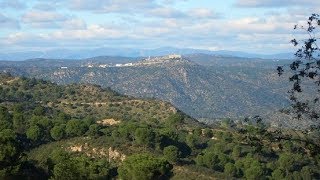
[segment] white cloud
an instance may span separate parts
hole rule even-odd
[[[289,22],[286,21],[280,18],[280,16],[269,16],[271,17],[262,18],[252,17],[237,19],[230,20],[226,22],[223,26],[227,32],[240,33],[250,33],[248,34],[256,33],[260,33],[273,34],[271,33],[284,34],[291,33],[293,27],[295,23]]]
[[[21,10],[21,9],[25,9],[26,7],[26,5],[22,2],[24,1],[16,0],[0,0],[0,8],[9,8]]]
[[[58,30],[53,32],[47,33],[28,33],[24,32],[12,33],[5,37],[0,39],[0,44],[5,46],[10,49],[10,47],[15,49],[19,47],[30,48],[34,49],[34,48],[38,49],[59,47],[63,46],[72,47],[80,46],[84,47],[97,46],[101,46],[101,44],[114,42],[117,43],[117,41],[131,41],[131,39],[127,37],[127,34],[117,29],[113,29],[104,27],[99,25],[89,25],[86,29],[80,30]]]
[[[42,37],[44,36],[40,34],[38,35],[22,32],[17,32],[19,33],[13,33],[9,35],[5,38],[2,38],[0,44],[4,44],[5,46],[9,46],[14,48],[15,49],[18,47],[25,47],[23,48],[30,47],[42,47],[51,46],[57,42],[53,41],[48,41]]]
[[[320,1],[314,0],[237,0],[235,4],[236,6],[241,7],[251,7],[255,8],[264,7],[284,7],[295,6],[299,7],[304,6],[312,7],[313,6],[320,5]]]
[[[196,8],[189,10],[189,13],[188,13],[191,17],[200,18],[217,18],[221,16],[217,13],[216,13],[213,11],[207,8]]]
[[[164,27],[143,27],[142,30],[143,33],[146,37],[145,38],[149,37],[150,38],[158,36],[161,37],[161,36],[164,37],[170,32],[171,32],[171,29]]]
[[[18,21],[8,17],[0,13],[0,29],[5,29],[3,28],[10,29],[16,29],[20,28],[20,26]]]
[[[250,42],[255,43],[259,43],[261,44],[266,43],[279,44],[288,43],[288,45],[290,41],[293,37],[293,35],[287,34],[264,34],[254,33],[252,34],[237,34],[237,40],[242,41]]]
[[[53,39],[60,40],[77,40],[75,39],[82,40],[99,39],[103,40],[104,39],[109,39],[120,38],[125,36],[125,33],[122,32],[117,29],[113,29],[104,27],[100,25],[89,25],[87,29],[79,30],[69,30],[57,31],[47,36]]]
[[[22,22],[34,28],[47,28],[74,29],[82,29],[86,28],[86,22],[83,20],[79,18],[73,16],[69,16],[53,11],[32,10],[27,12],[21,18]]]
[[[33,6],[33,9],[35,9],[43,11],[51,11],[56,10],[56,8],[57,4],[52,2],[50,3],[41,2]]]
[[[157,6],[155,2],[155,0],[136,0],[133,2],[130,0],[69,0],[69,5],[71,9],[80,10],[87,10],[95,12],[104,13],[125,12],[139,11],[143,11],[147,9],[147,8],[151,8]]]
[[[152,44],[157,47],[170,45],[186,47],[218,47],[223,49],[238,50],[246,50],[244,48],[257,51],[266,50],[263,46],[271,46],[273,43],[277,48],[280,43],[283,51],[285,43],[290,45],[288,32],[294,23],[288,23],[278,22],[278,17],[286,18],[290,18],[282,15],[274,15],[267,18],[251,18],[229,19],[204,19],[201,23],[197,23],[197,18],[188,19],[182,18],[166,18],[155,21],[151,19],[147,21],[136,22],[134,30],[125,26],[92,24],[86,26],[84,22],[80,19],[74,19],[63,21],[64,25],[61,29],[49,33],[35,34],[13,34],[6,40],[12,44],[29,45],[32,39],[35,47],[39,44],[48,46],[52,46],[58,44],[77,46],[89,46],[107,44],[110,46],[116,44],[119,46],[138,46],[151,46]],[[144,44],[147,40],[148,44]]]
[[[22,17],[22,22],[27,23],[42,23],[58,21],[62,21],[66,20],[66,17],[63,15],[56,12],[50,11],[46,11],[33,10],[26,12]]]
[[[8,44],[12,44],[16,43],[20,41],[23,41],[24,39],[28,39],[29,36],[25,33],[20,32],[18,33],[11,34],[6,38],[5,42]]]
[[[136,0],[133,2],[130,0],[69,0],[69,5],[71,9],[75,10],[90,11],[96,13],[114,13],[132,15],[141,15],[147,18],[187,18],[192,16],[196,18],[209,18],[218,17],[217,14],[210,10],[205,8],[199,8],[190,10],[182,10],[171,5],[178,2],[185,2],[189,0],[165,0],[161,1],[153,0]]]
[[[85,21],[79,18],[70,18],[72,19],[68,19],[61,24],[62,28],[67,29],[85,29],[87,26]]]
[[[147,11],[146,15],[147,14],[150,14],[154,16],[166,18],[177,18],[186,17],[186,13],[185,15],[184,13],[173,8],[167,7],[158,7]]]
[[[59,5],[47,6],[49,4],[43,3],[34,5],[22,15],[21,19],[22,29],[20,33],[3,34],[0,38],[0,45],[5,43],[10,44],[10,47],[23,46],[29,47],[34,46],[54,47],[60,45],[64,47],[72,46],[101,46],[106,45],[110,46],[145,47],[177,46],[184,47],[195,47],[219,49],[244,50],[267,51],[265,47],[272,47],[272,44],[280,50],[285,49],[286,45],[290,46],[288,40],[291,36],[293,25],[300,21],[305,23],[306,17],[304,12],[307,7],[292,7],[285,9],[267,9],[273,12],[265,12],[264,16],[245,13],[240,16],[228,16],[227,12],[225,17],[210,7],[192,8],[188,6],[179,9],[177,5],[185,0],[138,0],[134,2],[127,0],[75,0],[61,1],[57,0]],[[0,15],[0,22],[1,28],[8,27],[13,27],[19,23],[14,20]],[[259,1],[245,1],[253,7]],[[245,0],[240,0],[242,4],[244,7]],[[260,4],[267,1],[263,0]],[[87,18],[91,20],[86,22]],[[52,28],[49,30],[44,28]]]
[[[179,28],[180,27],[180,23],[175,19],[165,19],[163,22],[164,25],[169,28]]]

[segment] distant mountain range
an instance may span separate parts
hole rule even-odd
[[[4,60],[17,61],[29,59],[39,58],[62,59],[83,59],[92,57],[97,56],[113,56],[136,57],[159,56],[170,54],[181,54],[185,55],[194,54],[200,54],[217,55],[235,57],[252,58],[275,59],[288,59],[293,58],[292,53],[288,53],[272,54],[268,55],[264,54],[257,54],[249,53],[238,51],[226,51],[228,50],[213,51],[200,49],[184,48],[162,47],[164,48],[150,49],[141,49],[119,48],[107,48],[85,49],[78,50],[60,49],[44,51],[28,51],[20,52],[0,53],[0,60]]]

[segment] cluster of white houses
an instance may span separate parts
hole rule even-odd
[[[151,58],[149,57],[140,61],[134,63],[114,64],[98,64],[88,63],[82,66],[83,67],[93,68],[94,67],[102,68],[115,67],[124,67],[137,66],[150,65],[163,63],[168,62],[172,62],[172,60],[178,60],[182,58],[182,55],[172,54],[170,55],[158,57],[153,57]],[[67,67],[61,67],[61,69],[67,69]]]

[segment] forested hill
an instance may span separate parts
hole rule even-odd
[[[285,178],[294,179],[320,179],[319,164],[319,135],[314,131],[303,132],[287,129],[274,129],[263,124],[259,118],[249,119],[242,123],[235,124],[231,121],[225,121],[214,126],[206,126],[189,117],[170,104],[162,101],[150,99],[139,99],[121,95],[108,89],[103,89],[97,85],[73,84],[64,86],[41,80],[17,77],[6,74],[0,74],[0,179],[148,179],[281,179]]]
[[[274,112],[289,105],[287,93],[289,86],[285,77],[279,78],[275,69],[277,62],[270,60],[215,56],[200,54],[194,54],[177,58],[155,57],[147,58],[143,61],[130,60],[122,63],[111,63],[110,57],[93,58],[89,60],[75,61],[45,60],[16,62],[9,64],[7,62],[0,64],[0,70],[19,74],[27,76],[46,79],[60,84],[81,83],[88,83],[101,85],[103,87],[109,87],[121,93],[137,97],[142,97],[155,98],[167,101],[173,104],[180,109],[193,117],[210,120],[224,118],[231,118],[235,119],[241,117],[263,115]]]
[[[22,78],[4,75],[1,75],[0,88],[1,102],[10,105],[12,102],[39,105],[48,108],[52,108],[71,115],[72,117],[81,118],[89,116],[97,119],[108,118],[123,119],[121,120],[132,119],[146,121],[154,118],[162,120],[167,118],[169,114],[176,113],[178,110],[169,103],[162,101],[150,99],[139,99],[121,95],[113,90],[100,88],[100,86],[87,84],[72,84],[65,86],[58,85],[47,81],[41,80]]]
[[[128,147],[133,139],[131,131],[140,130],[142,138],[155,138],[155,134],[151,127],[166,125],[170,126],[176,123],[180,123],[179,128],[186,129],[193,127],[202,127],[203,125],[195,120],[185,115],[169,103],[162,101],[150,99],[139,99],[121,95],[109,89],[102,89],[100,86],[85,84],[78,85],[74,84],[63,86],[43,80],[30,79],[22,77],[15,77],[8,74],[0,74],[0,155],[0,177],[23,176],[35,178],[47,178],[53,174],[62,172],[51,172],[56,169],[50,169],[48,162],[42,162],[55,158],[47,150],[37,150],[46,144],[55,148],[55,152],[73,152],[80,143],[80,152],[83,145],[87,146],[89,142],[95,144],[101,152],[92,152],[94,156],[109,157],[114,152],[114,159],[120,158],[118,151],[111,151],[110,147],[119,146],[124,150],[132,153]],[[98,170],[101,174],[90,174],[91,178],[107,177],[110,166],[107,162],[105,158],[95,161],[87,156],[80,160],[96,169],[89,169],[90,173],[96,173]],[[113,131],[113,126],[117,126],[120,124],[121,129]],[[56,179],[60,179],[64,176],[55,175]],[[125,141],[119,137],[128,138],[128,142]],[[116,140],[110,140],[111,134]],[[34,159],[40,162],[33,163]],[[44,155],[47,159],[41,159]],[[140,142],[144,144],[144,139]],[[104,173],[99,171],[106,170]],[[131,151],[140,151],[138,149]],[[42,163],[46,163],[44,167]],[[28,156],[24,155],[25,152]]]

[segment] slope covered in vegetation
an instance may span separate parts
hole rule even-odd
[[[0,71],[6,71],[31,77],[41,78],[55,82],[59,84],[82,83],[89,83],[101,85],[103,87],[109,87],[118,92],[135,97],[139,97],[156,98],[170,102],[189,115],[193,117],[211,121],[222,118],[231,118],[235,119],[241,117],[252,116],[276,111],[289,105],[289,101],[286,93],[289,86],[285,78],[279,78],[274,67],[279,63],[269,60],[223,57],[199,55],[195,54],[165,62],[154,63],[153,58],[141,62],[151,62],[147,65],[140,64],[135,66],[110,66],[108,59],[103,60],[79,61],[71,61],[50,60],[26,61],[11,63],[0,63]],[[136,61],[130,61],[135,65]]]
[[[22,78],[1,74],[0,82],[0,176],[5,178],[58,179],[109,179],[113,178],[132,179],[212,179],[216,178],[271,179],[304,179],[319,178],[320,161],[319,146],[319,133],[312,131],[304,132],[274,129],[265,126],[258,117],[253,119],[246,119],[243,124],[235,124],[231,121],[225,121],[218,125],[212,126],[206,126],[185,115],[168,103],[150,99],[138,99],[120,95],[113,91],[90,85],[73,85],[61,86],[41,80]]]

